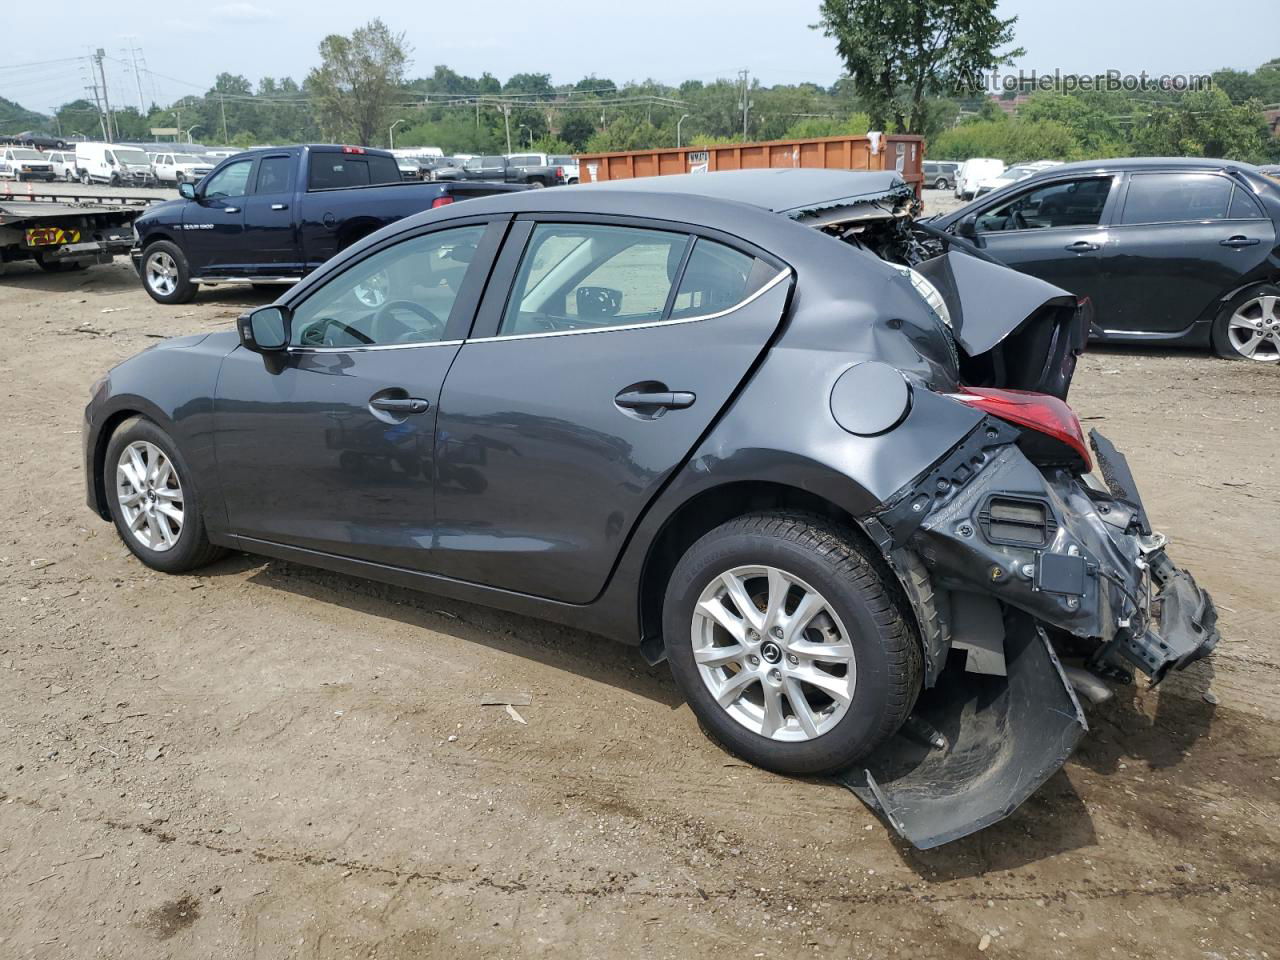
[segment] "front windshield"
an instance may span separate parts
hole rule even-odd
[[[14,159],[19,160],[39,160],[44,159],[43,155],[38,151],[30,149],[16,149],[13,151]]]
[[[115,150],[116,159],[120,162],[132,165],[147,165],[149,162],[147,156],[143,151],[136,149],[118,149]]]

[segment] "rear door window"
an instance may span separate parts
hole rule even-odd
[[[1124,224],[1146,224],[1211,220],[1220,220],[1227,217],[1231,199],[1233,183],[1226,177],[1210,173],[1151,173],[1153,174],[1132,174],[1120,222]]]
[[[273,194],[290,192],[292,173],[295,161],[293,157],[285,155],[266,157],[260,160],[255,193],[260,194]]]

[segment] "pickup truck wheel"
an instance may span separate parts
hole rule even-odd
[[[921,686],[923,659],[920,643],[909,625],[906,603],[884,567],[863,554],[851,532],[820,516],[794,513],[757,513],[731,520],[706,534],[681,557],[668,582],[663,609],[663,633],[672,674],[689,704],[712,737],[747,761],[781,774],[815,776],[847,768],[897,731],[910,713]]]
[[[529,184],[530,187],[536,189],[543,188],[546,186],[542,181],[538,180],[532,180]]]
[[[189,280],[189,270],[182,251],[174,244],[168,241],[156,241],[146,248],[143,255],[141,275],[144,287],[153,300],[166,304],[178,304],[190,302],[194,298],[197,286]]]
[[[1212,329],[1212,343],[1216,354],[1226,359],[1280,363],[1280,286],[1264,283],[1247,288],[1228,301],[1221,309]]]

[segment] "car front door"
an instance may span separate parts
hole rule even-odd
[[[1101,280],[1106,311],[1097,315],[1102,330],[1127,336],[1149,334],[1155,339],[1180,334],[1213,309],[1222,296],[1237,287],[1266,261],[1275,244],[1275,226],[1246,188],[1224,172],[1175,172],[1132,173],[1101,258]]]
[[[287,304],[291,313],[289,348],[283,356],[267,357],[239,348],[225,358],[219,378],[214,412],[216,457],[230,532],[252,540],[286,545],[411,569],[426,568],[433,538],[433,435],[441,386],[469,325],[503,225],[476,218],[388,242]]]
[[[572,603],[588,602],[601,591],[625,540],[647,505],[733,396],[781,322],[790,288],[790,269],[733,242],[691,235],[669,225],[543,220],[514,223],[471,337],[462,347],[445,383],[437,425],[436,572],[450,577]]]
[[[245,196],[249,192],[255,159],[247,158],[228,163],[198,186],[196,200],[185,205],[183,212],[183,250],[192,272],[205,276],[243,276],[250,267],[243,238]]]
[[[301,243],[297,236],[295,212],[292,208],[294,200],[294,176],[298,163],[296,157],[287,154],[273,155],[268,154],[259,158],[252,188],[243,199],[244,224],[243,241],[246,259],[250,262],[250,275],[267,277],[300,276],[304,268],[301,255]]]
[[[1040,183],[982,209],[976,216],[975,228],[989,254],[1006,265],[1056,285],[1080,297],[1090,297],[1099,312],[1106,307],[1100,300],[1100,254],[1108,240],[1107,220],[1117,178],[1112,175],[1061,178]]]

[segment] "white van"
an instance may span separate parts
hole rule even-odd
[[[154,169],[145,152],[139,148],[113,144],[88,142],[76,144],[76,168],[82,184],[104,183],[114,185],[150,186],[156,182]]]
[[[975,198],[980,183],[1000,176],[1007,167],[1002,160],[990,158],[972,158],[963,162],[956,175],[954,195],[957,199],[969,200]]]

